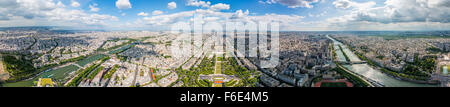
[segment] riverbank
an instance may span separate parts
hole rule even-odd
[[[412,82],[393,77],[394,76],[389,76],[388,74],[383,72],[378,69],[376,69],[368,64],[351,64],[349,65],[343,65],[344,67],[350,71],[355,72],[355,73],[363,76],[364,77],[374,81],[383,85],[383,86],[390,87],[437,87],[437,85],[424,84],[415,82]],[[333,44],[335,47],[337,52],[338,45],[343,45],[342,47],[345,51],[348,57],[353,61],[353,60],[357,61],[361,61],[361,59],[346,46],[338,41],[328,36],[329,39],[333,40]],[[338,59],[345,60],[344,55],[341,53],[335,53],[337,54],[336,56]]]
[[[347,62],[351,62],[350,58],[348,57],[342,48],[341,44],[340,46],[339,44],[338,46],[343,54]]]
[[[350,46],[346,44],[342,44],[349,48],[351,52],[357,56],[358,58],[364,61],[367,61],[368,65],[374,69],[380,71],[384,74],[390,77],[398,80],[411,82],[416,83],[422,84],[437,85],[439,84],[439,81],[427,80],[420,80],[408,78],[407,77],[397,76],[398,75],[407,75],[405,74],[397,73],[374,63],[374,62],[370,60],[366,57],[360,53],[356,51]],[[348,57],[344,52],[344,56],[347,58]],[[337,40],[335,41],[340,41],[338,40]]]
[[[377,70],[382,71],[382,73],[386,74],[388,76],[396,79],[399,80],[407,81],[416,83],[423,84],[438,85],[439,83],[439,81],[435,81],[429,80],[426,81],[422,80],[417,80],[404,77],[398,76],[394,75],[396,74],[392,74],[390,73],[395,73],[395,72],[388,69],[382,67],[378,65],[372,63],[373,64],[367,64],[371,67]],[[368,62],[370,61],[371,62],[371,61],[367,59],[362,59],[366,57],[363,56],[359,54],[361,53],[354,52],[358,57],[362,57],[361,59]]]
[[[374,63],[370,60],[368,59],[364,56],[357,52],[352,52],[355,54],[362,60],[367,61],[369,66],[375,69],[380,71],[388,76],[398,80],[406,81],[411,82],[423,84],[438,85],[439,83],[438,81],[434,81],[430,80],[426,81],[422,80],[417,80],[404,77],[393,75],[395,74],[391,74],[391,73],[395,73],[395,72],[382,67]]]

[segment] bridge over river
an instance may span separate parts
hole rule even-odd
[[[343,65],[347,65],[360,64],[365,64],[368,62],[366,61],[336,61],[339,63]]]

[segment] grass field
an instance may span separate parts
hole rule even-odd
[[[71,65],[56,69],[43,73],[36,77],[30,80],[22,81],[11,83],[7,83],[3,84],[3,87],[30,87],[34,85],[33,82],[38,80],[38,78],[45,77],[51,77],[57,80],[64,79],[67,75],[69,73],[78,70],[76,69],[80,69],[76,66],[74,65]],[[83,66],[87,64],[100,59],[104,57],[106,55],[100,54],[82,60],[76,63],[79,64],[81,66]]]
[[[219,81],[226,79],[223,77],[215,77],[212,79],[217,80],[221,80]]]
[[[320,87],[347,87],[346,83],[342,82],[322,82]]]
[[[94,61],[96,61],[106,56],[102,54],[97,54],[99,55],[92,56],[88,58],[82,60],[76,63],[81,66],[85,66],[85,65]]]
[[[222,61],[224,59],[221,57],[217,57],[217,61]]]
[[[238,80],[231,79],[233,80],[226,82],[224,82],[224,86],[227,87],[231,87],[235,85],[238,81]]]
[[[214,83],[213,86],[214,87],[223,87],[222,84],[218,84]]]
[[[109,54],[114,54],[119,53],[125,50],[134,46],[134,44],[131,44],[124,46],[118,49],[110,51],[110,52],[107,53]]]
[[[215,66],[216,67],[215,74],[221,74],[222,72],[221,73],[222,69],[222,65],[221,62],[217,62]]]
[[[34,79],[26,81],[22,81],[11,83],[6,83],[2,84],[2,87],[29,87],[33,86],[33,81],[37,80],[38,79]]]
[[[68,74],[79,69],[80,68],[74,65],[70,65],[68,66],[67,66],[54,70],[47,72],[46,73],[48,74],[42,74],[45,75],[50,76],[51,74],[51,77],[57,80],[63,79],[68,76]]]
[[[222,61],[221,63],[222,59],[221,57],[216,57],[215,71],[215,74],[222,74]]]
[[[55,70],[53,70],[43,73],[40,75],[30,80],[25,81],[21,81],[12,83],[7,83],[3,84],[3,87],[30,87],[34,85],[33,82],[33,81],[37,81],[39,78],[46,77],[44,78],[50,77],[56,79],[56,80],[63,79],[67,76],[68,73],[75,71],[80,68],[76,67],[78,66],[73,65],[69,65]]]

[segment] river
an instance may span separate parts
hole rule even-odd
[[[389,76],[387,74],[383,73],[380,71],[371,67],[370,65],[366,64],[354,64],[350,65],[342,65],[347,69],[371,79],[383,84],[387,87],[436,87],[440,85],[435,85],[423,84],[415,83],[407,81],[399,80]],[[327,37],[333,41],[334,45],[334,49],[336,50],[337,60],[340,61],[346,61],[344,54],[344,53],[349,57],[350,61],[360,61],[362,60],[348,48],[340,42],[328,36]],[[343,52],[339,50],[339,45],[341,45]]]

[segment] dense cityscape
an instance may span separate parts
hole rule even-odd
[[[280,32],[279,38],[280,46],[279,64],[273,68],[262,68],[260,64],[261,58],[249,55],[250,49],[247,45],[246,51],[221,49],[213,40],[203,39],[197,46],[202,48],[192,54],[175,55],[171,50],[177,42],[177,38],[180,34],[168,32],[132,31],[111,32],[107,31],[63,31],[53,30],[49,27],[18,27],[14,28],[5,28],[0,32],[1,58],[1,87],[8,87],[424,87],[449,87],[448,78],[450,41],[448,32],[442,32],[438,35],[422,37],[428,32],[417,32],[417,34],[408,35],[409,32],[397,32],[399,36],[391,36],[387,33],[380,32],[376,35],[361,35],[362,32]],[[251,32],[242,32],[246,35],[237,38],[244,38],[248,41]],[[215,37],[214,34],[204,34],[203,37]],[[232,32],[225,35],[233,35]]]

